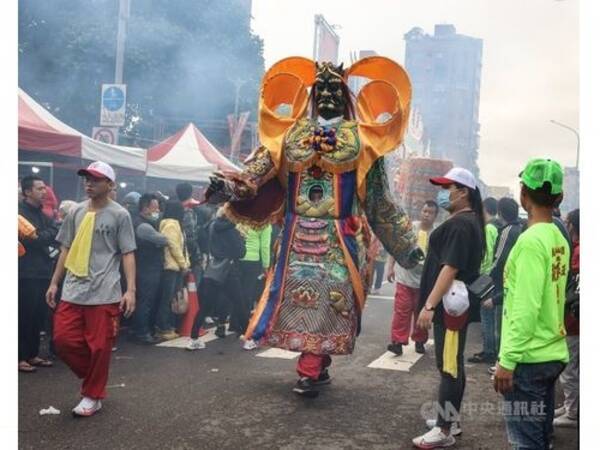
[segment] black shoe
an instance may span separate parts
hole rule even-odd
[[[317,386],[330,384],[332,379],[328,373],[328,369],[324,369],[320,374],[317,380],[313,381],[313,385]]]
[[[387,346],[387,350],[393,353],[398,356],[402,355],[403,353],[402,344],[398,343],[392,343]]]
[[[215,330],[215,335],[220,338],[225,338],[226,336],[225,325],[218,325],[216,331]]]
[[[416,342],[415,345],[415,349],[416,353],[423,354],[425,354],[425,348],[424,343],[420,342]]]
[[[467,359],[468,362],[473,363],[484,363],[491,364],[496,362],[496,357],[495,359],[494,355],[490,355],[483,353],[479,353],[481,354],[475,354],[471,357]]]
[[[143,335],[131,335],[130,338],[131,341],[137,344],[146,345],[154,345],[160,342],[161,342],[161,340],[153,336],[148,333],[149,334]]]
[[[293,387],[293,391],[299,395],[311,398],[318,396],[319,392],[315,388],[315,383],[310,378],[306,377],[301,377],[297,382],[294,388]]]

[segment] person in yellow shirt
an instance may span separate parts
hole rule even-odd
[[[170,305],[184,274],[190,267],[190,262],[185,245],[185,239],[182,226],[184,211],[183,205],[179,201],[171,200],[166,203],[163,218],[160,223],[159,230],[167,239],[168,243],[164,251],[164,268],[161,279],[161,294],[156,319],[157,337],[166,340],[174,339],[179,336],[175,331]]]

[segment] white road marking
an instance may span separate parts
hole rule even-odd
[[[371,368],[404,371],[408,372],[410,369],[423,355],[415,352],[414,343],[411,341],[408,345],[403,347],[403,355],[398,356],[388,350],[381,356],[369,364],[367,367]],[[426,344],[426,348],[431,348],[433,344],[433,340],[429,340]]]
[[[390,296],[374,295],[369,295],[368,298],[378,299],[393,300],[394,298],[394,296]]]
[[[156,345],[158,347],[184,348],[186,347],[190,339],[191,338],[183,336],[176,339],[163,342]],[[208,333],[200,337],[200,340],[206,343],[219,339],[215,334],[215,328],[208,330]],[[226,335],[230,335],[234,333],[226,331]]]
[[[300,355],[300,353],[277,348],[271,348],[263,352],[256,354],[256,356],[266,358],[274,358],[285,359],[289,360],[294,359]]]

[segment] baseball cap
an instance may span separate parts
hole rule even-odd
[[[123,199],[123,203],[126,204],[138,205],[141,197],[141,194],[135,191],[131,191],[125,195]]]
[[[524,169],[519,175],[522,182],[529,188],[534,190],[543,187],[544,183],[547,182],[551,184],[551,194],[556,195],[562,193],[563,173],[562,167],[556,161],[549,159],[537,158],[529,161]]]
[[[91,163],[86,169],[81,169],[76,173],[80,176],[90,175],[95,178],[106,178],[115,183],[116,178],[115,173],[112,167],[106,163],[100,161],[96,161]]]
[[[460,167],[456,167],[451,169],[442,177],[435,177],[430,179],[430,182],[435,185],[444,186],[450,185],[455,183],[459,183],[472,189],[476,189],[476,182],[475,178],[472,173],[468,170]]]

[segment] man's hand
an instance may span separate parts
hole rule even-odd
[[[129,291],[126,291],[121,300],[120,305],[120,311],[123,312],[125,319],[131,316],[135,309],[135,305],[136,301],[135,298],[135,294]]]
[[[496,372],[494,378],[494,388],[497,393],[504,394],[513,391],[513,371],[510,371],[504,368],[498,363],[496,365]]]
[[[393,283],[395,280],[395,274],[393,270],[389,270],[386,276],[387,281],[391,283]]]
[[[56,297],[55,299],[58,290],[58,286],[55,284],[50,284],[50,285],[46,293],[46,302],[51,309],[54,309],[56,306]]]
[[[493,301],[491,298],[489,298],[482,302],[482,306],[486,308],[487,309],[493,309],[494,306]]]
[[[424,330],[429,330],[431,327],[434,314],[434,311],[429,311],[424,308],[423,308],[420,313],[417,320],[417,327]]]

